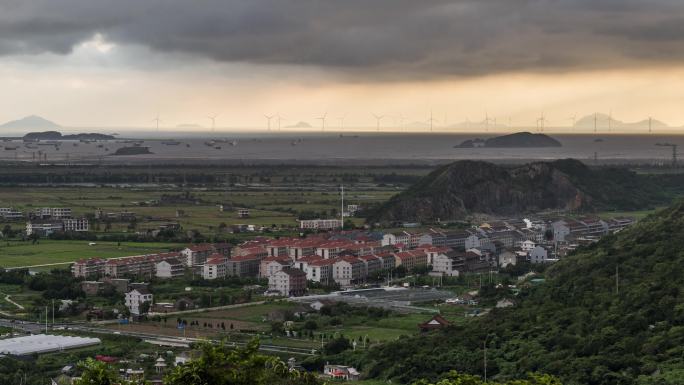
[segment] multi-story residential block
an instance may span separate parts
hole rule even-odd
[[[332,230],[342,228],[342,221],[337,219],[314,219],[310,220],[300,220],[300,229],[323,230]]]
[[[169,258],[156,263],[155,268],[155,276],[159,278],[175,278],[183,276],[185,272],[185,265],[182,261],[177,258]]]
[[[341,257],[336,259],[333,265],[333,279],[341,286],[348,287],[361,282],[366,279],[365,272],[365,262],[358,258],[351,256],[347,256],[345,257]]]
[[[153,295],[146,286],[139,286],[126,293],[125,298],[125,305],[129,310],[131,314],[136,315],[141,315],[142,311],[142,303],[149,302],[151,306],[153,302]]]
[[[71,267],[72,275],[75,277],[90,278],[101,277],[104,273],[105,260],[98,258],[91,258],[89,259],[81,259],[74,263]]]
[[[4,208],[0,208],[0,217],[4,219],[5,220],[18,220],[24,218],[24,214],[20,211],[10,207],[6,207]]]
[[[29,236],[35,234],[42,237],[46,237],[54,233],[63,231],[63,222],[56,220],[41,220],[39,221],[33,221],[27,222],[26,227],[26,234]]]
[[[257,277],[259,274],[260,264],[262,257],[258,254],[249,254],[247,255],[234,256],[226,261],[226,272],[227,276],[250,277]]]
[[[70,231],[79,232],[85,232],[89,231],[89,223],[88,219],[84,218],[68,218],[63,220],[63,230],[66,232],[72,232]]]
[[[330,284],[333,280],[333,266],[336,260],[332,259],[319,259],[319,260],[308,262],[306,268],[307,280],[309,280],[320,283],[326,285]]]
[[[226,277],[227,273],[227,267],[226,258],[218,254],[213,254],[206,262],[203,266],[202,271],[202,278],[209,280],[218,279]]]
[[[292,269],[288,268],[278,271],[269,277],[269,290],[277,292],[284,296],[298,296],[303,295],[306,291],[306,273],[298,269]]]
[[[215,252],[213,245],[209,244],[201,244],[199,245],[195,245],[189,246],[182,250],[181,249],[181,253],[185,259],[186,266],[200,266],[204,264],[209,256]]]
[[[423,251],[419,250],[414,250],[410,251],[399,252],[394,254],[395,258],[395,264],[398,268],[398,266],[403,266],[409,271],[415,268],[427,266],[427,253]]]
[[[53,208],[45,207],[36,209],[35,214],[34,214],[36,218],[45,219],[64,219],[71,218],[72,214],[72,208]]]

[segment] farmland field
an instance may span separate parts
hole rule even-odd
[[[34,244],[30,241],[13,241],[0,242],[0,267],[16,267],[49,264],[66,264],[82,258],[96,257],[109,258],[152,253],[167,251],[171,248],[183,246],[178,244],[164,243],[155,243],[115,242],[96,242],[94,246],[89,246],[89,241],[53,240],[40,240]]]

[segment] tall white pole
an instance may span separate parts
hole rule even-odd
[[[341,213],[340,211],[341,219],[341,228],[343,231],[344,227],[344,187],[342,184],[341,189]]]

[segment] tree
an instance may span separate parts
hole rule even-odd
[[[74,382],[74,385],[132,385],[135,383],[122,380],[112,366],[108,365],[103,362],[97,361],[91,358],[87,358],[84,362],[79,363],[82,373],[79,379]]]
[[[455,371],[448,372],[440,381],[433,383],[426,380],[420,380],[412,384],[415,385],[497,385],[563,385],[558,378],[549,375],[532,373],[529,374],[527,379],[517,380],[513,380],[505,382],[489,381],[485,382],[478,376],[459,373]]]
[[[234,349],[223,344],[213,345],[206,343],[201,346],[202,355],[198,359],[181,366],[176,367],[164,378],[164,384],[169,385],[313,385],[322,384],[315,375],[297,371],[290,371],[287,365],[277,357],[258,354],[259,340],[252,340],[245,347]]]

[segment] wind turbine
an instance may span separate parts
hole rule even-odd
[[[379,131],[380,131],[380,124],[381,120],[386,116],[382,115],[377,115],[374,113],[372,114],[376,120],[376,130]]]
[[[576,114],[574,114],[567,119],[572,121],[572,124],[571,129],[573,129],[573,131],[576,125]]]
[[[480,123],[483,123],[485,126],[485,131],[488,132],[489,128],[489,123],[493,120],[491,119],[490,119],[487,112],[485,114],[485,119]]]
[[[433,132],[433,123],[437,120],[433,117],[433,113],[431,110],[430,114],[430,118],[427,120],[430,125],[430,132]]]
[[[213,114],[206,117],[212,121],[212,124],[211,129],[213,133],[215,130],[215,122],[218,115],[217,114]]]
[[[648,119],[648,132],[651,133],[652,131],[652,117],[649,116]]]
[[[338,117],[339,122],[340,122],[339,126],[341,131],[344,129],[344,121],[346,117],[346,115],[342,115],[344,116]]]
[[[327,116],[327,112],[320,117],[319,117],[315,119],[321,120],[322,124],[322,131],[326,130],[325,129],[325,121]]]
[[[282,130],[281,129],[281,122],[287,119],[283,118],[280,114],[277,114],[277,119],[278,131]]]
[[[402,114],[400,114],[398,118],[399,120],[399,127],[400,131],[403,131],[404,129],[404,123],[406,119],[406,117]]]
[[[156,122],[156,130],[159,131],[159,124],[162,120],[160,118],[158,113],[155,118],[151,120]]]
[[[542,131],[543,133],[545,126],[545,124],[549,122],[548,119],[546,119],[543,112],[542,112],[540,117],[537,120],[537,125],[541,133]]]
[[[264,115],[264,116],[267,120],[267,127],[268,131],[271,131],[271,121],[274,117],[274,115]]]
[[[608,132],[611,132],[612,128],[612,111],[610,111],[608,115]]]
[[[594,116],[594,133],[598,132],[597,131],[597,113],[595,113]]]

